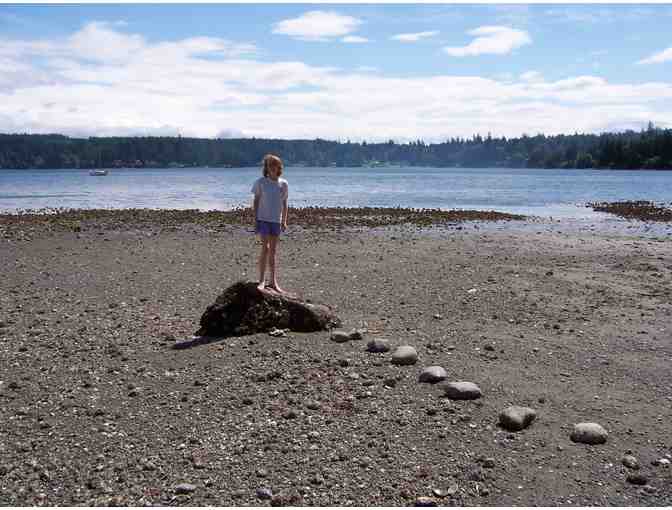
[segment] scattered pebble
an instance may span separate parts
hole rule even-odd
[[[442,381],[446,379],[447,375],[446,370],[439,366],[431,366],[423,369],[419,376],[419,383],[427,383],[434,384]]]
[[[305,407],[310,410],[319,410],[320,408],[320,406],[319,402],[312,400],[310,400],[306,402]]]
[[[263,487],[256,489],[256,496],[260,499],[271,499],[273,496],[271,489]]]
[[[286,419],[293,419],[297,417],[298,415],[296,411],[292,409],[291,409],[284,412],[283,411],[282,417]]]
[[[499,416],[499,423],[501,427],[509,431],[513,431],[513,432],[522,430],[529,426],[536,418],[537,414],[535,410],[529,407],[511,406],[502,411]]]
[[[310,483],[314,485],[322,485],[325,481],[324,477],[320,474],[316,474],[309,479]]]
[[[397,347],[397,348],[392,355],[392,363],[396,365],[400,365],[402,366],[415,364],[418,358],[417,351],[413,347],[406,345]]]
[[[452,400],[471,400],[480,398],[482,395],[480,388],[473,382],[462,381],[458,382],[449,382],[443,386],[445,396]]]
[[[388,378],[384,380],[384,385],[388,387],[393,388],[396,386],[397,382],[396,378]]]
[[[196,490],[196,486],[192,484],[188,483],[182,483],[178,485],[174,489],[176,494],[188,494],[193,492]]]
[[[655,466],[669,467],[671,462],[669,459],[665,458],[655,460],[651,463]]]
[[[268,333],[270,336],[275,337],[287,337],[288,329],[280,329],[273,327]]]
[[[648,480],[647,479],[643,474],[639,473],[632,473],[634,474],[629,474],[626,479],[628,483],[630,483],[636,485],[646,485]]]
[[[630,455],[625,455],[622,459],[621,461],[624,466],[630,469],[638,470],[640,467],[639,461],[634,456]]]
[[[415,501],[415,506],[418,507],[432,507],[437,506],[437,503],[435,499],[430,497],[420,496],[422,497],[417,497]]]
[[[496,463],[495,459],[491,457],[487,458],[485,458],[482,462],[483,467],[486,468],[491,469],[495,467]]]
[[[391,347],[390,346],[389,340],[382,338],[374,338],[367,343],[367,351],[373,353],[382,353],[390,351]]]
[[[602,444],[607,441],[608,433],[602,426],[596,423],[580,423],[574,425],[574,429],[569,438],[574,442],[593,445]]]
[[[348,341],[351,339],[350,334],[342,330],[336,330],[331,332],[331,340],[338,343],[343,343]]]
[[[365,329],[353,329],[348,333],[350,341],[351,340],[362,340],[366,331]]]

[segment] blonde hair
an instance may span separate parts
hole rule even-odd
[[[263,159],[263,176],[268,178],[269,174],[270,165],[274,164],[278,165],[279,171],[278,176],[282,175],[283,167],[283,163],[281,159],[277,156],[272,154],[267,154]]]

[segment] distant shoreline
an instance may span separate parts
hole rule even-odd
[[[617,168],[640,169],[672,169],[672,129],[661,129],[650,123],[645,130],[596,134],[546,135],[540,134],[529,136],[525,134],[512,138],[474,135],[470,138],[462,137],[443,138],[430,143],[420,140],[398,143],[391,139],[385,142],[345,142],[321,139],[307,140],[293,140],[262,138],[234,138],[142,137],[104,137],[74,138],[57,134],[0,134],[0,168],[87,168],[170,167],[178,168],[199,167],[235,167],[258,166],[266,153],[278,154],[288,165],[322,167],[353,167],[419,166],[445,168],[511,168],[602,169]]]

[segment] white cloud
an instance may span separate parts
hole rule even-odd
[[[519,76],[522,81],[529,82],[538,82],[543,81],[543,77],[541,73],[537,71],[530,71],[523,73]]]
[[[336,37],[344,36],[356,30],[363,23],[359,19],[332,11],[309,11],[296,18],[283,20],[275,24],[273,29],[273,33],[287,35],[297,39],[311,41],[324,41]]]
[[[397,140],[424,138],[429,142],[478,132],[511,137],[526,133],[598,132],[612,126],[651,121],[661,126],[672,117],[672,84],[668,82],[624,83],[614,84],[599,76],[568,76],[562,80],[548,81],[539,73],[531,70],[517,77],[510,75],[494,78],[442,75],[399,77],[367,68],[347,70],[292,61],[259,61],[253,53],[244,59],[239,52],[246,46],[224,40],[195,37],[174,41],[154,42],[104,26],[106,41],[116,41],[116,50],[105,48],[104,53],[72,52],[72,40],[84,45],[103,36],[95,30],[84,30],[78,36],[54,40],[0,41],[0,125],[4,131],[44,133],[55,132],[78,136],[100,135],[178,134],[185,136],[222,137],[250,136],[279,138]]]
[[[637,62],[639,64],[653,64],[666,62],[672,60],[672,47],[671,47],[664,50],[654,54],[648,57]]]
[[[515,49],[532,42],[529,34],[525,31],[503,26],[482,26],[467,33],[470,35],[476,37],[471,43],[466,46],[460,47],[443,47],[444,51],[448,54],[456,57],[475,56],[485,54],[492,54],[501,55],[509,53]]]
[[[354,36],[346,36],[341,39],[342,42],[347,43],[365,43],[369,42],[369,39],[365,38],[366,37]]]
[[[123,61],[145,46],[145,39],[138,35],[127,35],[111,29],[107,23],[94,22],[87,25],[81,30],[71,36],[66,43],[66,47],[73,56],[108,62],[113,61]]]
[[[428,31],[413,33],[408,33],[398,34],[391,37],[391,39],[403,42],[416,42],[424,38],[432,37],[439,34],[439,31],[433,30],[435,31]]]

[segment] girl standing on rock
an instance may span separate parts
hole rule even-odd
[[[282,160],[277,156],[268,153],[263,160],[263,177],[256,180],[251,190],[254,195],[253,209],[256,223],[255,232],[260,235],[262,243],[260,256],[258,261],[259,281],[258,289],[262,292],[266,287],[265,275],[267,263],[270,270],[270,283],[267,287],[281,294],[286,292],[278,285],[277,274],[277,245],[280,232],[287,229],[288,197],[288,184],[286,180],[280,178],[283,170]]]

